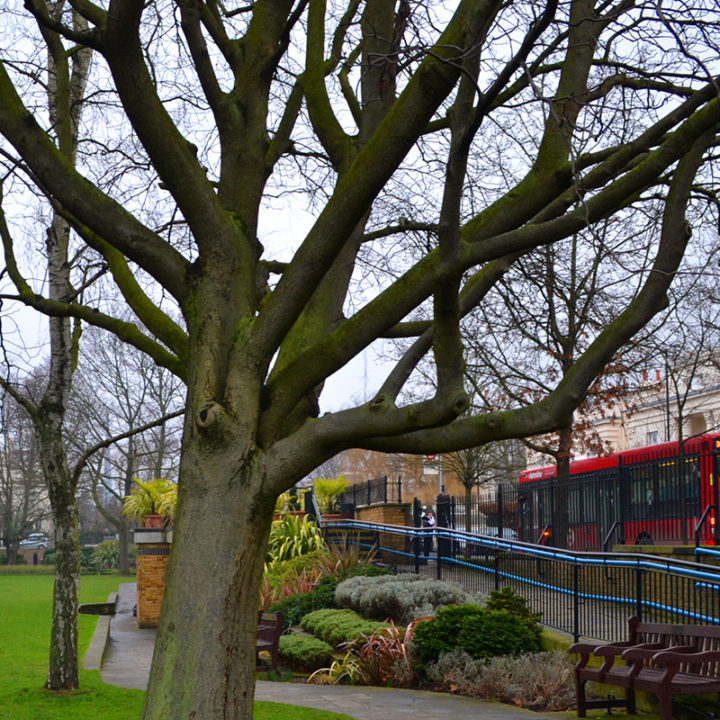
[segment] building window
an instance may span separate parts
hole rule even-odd
[[[659,431],[653,431],[647,432],[646,439],[647,445],[653,445],[659,442]]]

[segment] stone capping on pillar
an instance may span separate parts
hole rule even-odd
[[[139,627],[157,627],[159,620],[172,539],[172,528],[138,528],[133,531],[134,542],[137,546],[137,603],[136,614]]]

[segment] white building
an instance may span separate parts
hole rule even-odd
[[[603,414],[594,414],[590,419],[591,433],[607,452],[613,452],[687,438],[720,430],[720,359],[718,351],[667,372],[662,368],[647,375],[636,390],[607,408]],[[554,463],[547,455],[528,451],[528,469],[541,467]],[[573,452],[573,459],[579,459],[599,453],[590,452],[578,441]]]

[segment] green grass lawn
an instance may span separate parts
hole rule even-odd
[[[123,689],[103,684],[98,671],[81,671],[79,691],[67,693],[52,693],[42,689],[46,678],[52,599],[52,576],[34,573],[26,575],[0,575],[0,720],[128,720],[139,718],[144,696],[144,691]],[[348,716],[274,703],[257,702],[254,720],[274,720],[291,717],[295,720],[349,720]],[[82,575],[80,583],[80,602],[103,602],[124,578],[110,575]],[[96,617],[80,615],[79,620],[79,642],[81,659],[88,646],[97,621]]]

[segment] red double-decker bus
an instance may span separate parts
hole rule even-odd
[[[694,437],[682,443],[669,442],[571,462],[568,480],[558,479],[555,466],[523,471],[519,478],[518,501],[520,538],[528,542],[546,542],[574,549],[598,550],[618,543],[691,544],[697,538],[703,543],[720,544],[720,520],[718,516],[718,460],[720,456],[720,433]],[[553,533],[567,532],[566,543],[553,541]]]

